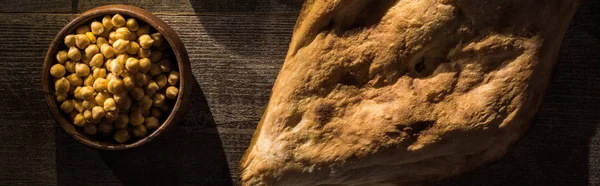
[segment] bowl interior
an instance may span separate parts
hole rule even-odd
[[[186,84],[191,75],[188,56],[183,44],[175,31],[164,22],[152,14],[140,8],[124,5],[108,5],[95,8],[87,11],[76,17],[60,30],[48,49],[44,62],[42,73],[42,83],[44,92],[44,96],[51,112],[61,127],[78,141],[91,147],[107,150],[119,150],[131,148],[139,146],[148,142],[170,128],[171,124],[176,123],[183,113],[187,102],[190,86]],[[131,17],[150,25],[151,29],[160,32],[164,39],[164,43],[169,45],[172,52],[171,61],[176,61],[177,66],[180,76],[179,92],[172,109],[168,116],[160,118],[162,122],[159,127],[142,138],[137,139],[133,138],[126,143],[120,144],[107,140],[102,140],[98,138],[90,138],[68,120],[68,115],[63,113],[58,106],[54,94],[54,84],[53,77],[49,74],[49,70],[52,65],[56,63],[55,55],[58,51],[67,48],[63,41],[66,35],[74,33],[76,28],[95,19],[100,20],[103,15],[113,15],[118,13],[126,17]]]

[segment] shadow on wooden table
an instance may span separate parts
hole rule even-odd
[[[439,185],[484,185],[488,186],[497,185],[595,185],[600,184],[598,165],[593,162],[598,162],[598,137],[594,137],[600,125],[600,76],[598,59],[600,59],[600,14],[594,13],[600,7],[600,3],[595,3],[583,1],[570,25],[562,44],[558,60],[542,104],[531,127],[522,139],[515,144],[504,158],[489,166],[446,181]]]
[[[134,149],[122,151],[104,151],[88,148],[78,143],[61,129],[57,127],[56,142],[56,165],[58,185],[102,185],[113,184],[136,185],[178,185],[182,184],[203,185],[232,185],[231,179],[227,162],[220,138],[203,93],[194,78],[192,90],[192,96],[183,122],[177,124],[174,129],[165,133],[146,144]]]

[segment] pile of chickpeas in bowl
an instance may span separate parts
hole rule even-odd
[[[180,75],[177,69],[177,62],[170,60],[172,54],[169,46],[161,34],[157,32],[147,24],[139,22],[134,18],[126,18],[119,14],[104,16],[87,24],[77,27],[75,33],[67,35],[64,39],[65,48],[56,52],[56,60],[50,69],[50,74],[53,78],[54,84],[54,95],[61,111],[80,130],[93,137],[108,139],[120,143],[125,143],[134,138],[141,138],[158,128],[161,122],[167,117],[173,106],[179,92]]]

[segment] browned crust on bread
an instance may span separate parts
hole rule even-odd
[[[510,145],[524,133],[539,106],[568,23],[575,11],[579,1],[546,1],[542,0],[522,1],[431,0],[427,1],[350,0],[326,1],[309,0],[305,4],[296,25],[286,60],[272,90],[271,98],[250,145],[241,162],[241,180],[243,185],[362,185],[392,183],[404,184],[417,183],[446,178],[481,166],[502,157]]]

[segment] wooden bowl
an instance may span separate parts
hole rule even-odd
[[[52,114],[62,128],[80,142],[94,148],[106,150],[122,150],[137,147],[150,141],[165,131],[182,118],[191,92],[192,76],[187,52],[182,42],[176,32],[167,24],[151,13],[143,9],[131,6],[123,5],[109,5],[93,8],[77,16],[62,28],[52,42],[46,54],[41,75],[42,75],[42,83],[45,99]],[[87,135],[76,129],[74,125],[66,119],[64,114],[62,114],[57,104],[54,94],[54,85],[53,78],[49,72],[50,67],[57,62],[55,56],[60,49],[66,48],[63,38],[67,35],[73,33],[78,26],[88,23],[94,19],[100,18],[105,15],[112,15],[114,14],[120,14],[126,17],[133,17],[148,24],[163,35],[165,41],[170,45],[177,63],[177,67],[180,74],[180,79],[179,92],[173,108],[170,114],[158,128],[141,139],[131,139],[128,143],[120,144],[104,141],[97,140],[89,137]]]

